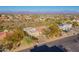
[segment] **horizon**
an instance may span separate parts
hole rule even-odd
[[[0,13],[12,13],[10,12],[15,13],[21,13],[19,12],[24,13],[68,13],[66,12],[71,13],[79,13],[79,6],[0,6]]]

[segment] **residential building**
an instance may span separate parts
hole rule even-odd
[[[13,31],[9,31],[8,33],[8,30],[3,31],[5,32],[0,32],[0,40],[4,40],[7,36],[11,36],[13,33]]]
[[[0,32],[0,40],[2,40],[6,37],[6,33],[4,32]]]
[[[79,22],[79,19],[74,19],[73,22]]]
[[[28,34],[32,36],[37,37],[41,35],[42,35],[43,30],[45,29],[45,26],[42,26],[38,27],[35,28],[33,27],[28,27],[23,29],[24,31],[28,33]]]
[[[61,24],[60,23],[59,28],[65,31],[69,31],[72,27],[72,24]]]

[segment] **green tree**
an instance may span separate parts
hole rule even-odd
[[[46,35],[48,35],[48,37],[57,37],[61,35],[61,31],[56,23],[55,23],[48,25],[48,29],[49,30],[45,31]]]
[[[79,23],[77,22],[73,22],[73,27],[78,26],[79,26]]]
[[[21,42],[24,36],[24,32],[19,28],[15,28],[17,29],[14,29],[13,34],[9,36],[7,34],[7,36],[4,40],[2,44],[3,44],[4,48],[4,49],[8,49],[9,50],[14,49],[19,46],[20,43],[21,45]]]

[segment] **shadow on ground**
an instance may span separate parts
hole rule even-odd
[[[74,35],[72,36],[63,38],[59,40],[51,41],[53,42],[46,43],[40,46],[39,44],[39,46],[35,46],[31,48],[25,49],[18,52],[68,52],[66,51],[70,52],[68,51],[77,52],[75,51],[79,52],[79,35]]]

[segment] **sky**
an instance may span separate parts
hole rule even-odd
[[[7,12],[11,11],[15,12],[20,11],[24,11],[37,12],[63,12],[61,11],[66,12],[75,12],[73,11],[79,12],[79,6],[0,6],[0,12]]]

